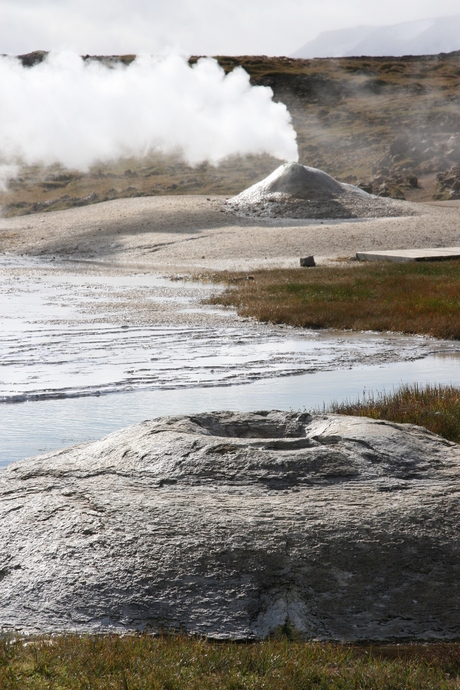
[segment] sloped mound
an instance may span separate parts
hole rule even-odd
[[[251,193],[251,190],[269,194],[278,193],[301,199],[310,199],[311,196],[317,194],[329,196],[337,196],[345,193],[345,189],[343,185],[323,171],[318,169],[295,163],[288,163],[279,167],[269,176],[259,183],[253,186],[241,194],[240,196]]]
[[[218,638],[260,639],[288,625],[304,637],[337,640],[451,639],[460,637],[460,623],[456,603],[460,596],[458,475],[460,471],[460,447],[417,427],[355,417],[271,411],[244,414],[228,412],[161,418],[121,430],[104,439],[13,464],[0,472],[0,541],[0,628],[36,632],[80,631],[182,630]]]
[[[341,183],[323,171],[296,163],[286,163],[275,170],[271,175],[227,201],[227,210],[240,216],[253,217],[307,219],[340,219],[385,217],[415,215],[416,211],[412,205],[403,202],[371,195],[352,185]]]

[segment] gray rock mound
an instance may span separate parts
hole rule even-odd
[[[452,639],[460,637],[459,477],[460,447],[417,427],[351,417],[274,412],[214,413],[146,421],[97,441],[16,463],[0,472],[1,545],[0,584],[0,623],[3,630],[38,631],[76,631],[183,630],[219,638],[263,638],[287,625],[303,637],[330,640]]]
[[[384,217],[411,215],[416,213],[415,206],[391,199],[374,196],[353,185],[340,183],[323,171],[296,163],[286,163],[275,170],[271,175],[227,201],[226,206],[228,211],[240,216],[253,217],[306,219],[338,219]]]
[[[318,169],[295,163],[287,163],[276,170],[266,179],[250,188],[253,194],[255,187],[259,191],[267,194],[274,193],[279,193],[291,196],[300,199],[307,199],[316,194],[334,196],[345,194],[345,189],[343,185],[323,171]],[[249,195],[249,190],[246,190],[246,194]]]

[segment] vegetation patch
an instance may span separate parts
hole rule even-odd
[[[110,688],[124,690],[222,689],[235,690],[240,689],[291,690],[312,688],[333,690],[353,688],[380,689],[452,689],[460,687],[460,643],[366,648],[329,644],[301,644],[283,639],[251,644],[215,643],[183,636],[153,637],[147,635],[122,637],[113,635],[84,637],[69,635],[29,640],[4,638],[0,645],[0,687],[7,689],[79,689],[106,690]]]
[[[317,329],[328,328],[364,331],[396,332],[427,335],[445,339],[460,339],[460,261],[395,264],[383,262],[359,265],[327,266],[304,269],[288,269],[267,270],[251,273],[222,273],[211,278],[227,283],[227,289],[211,298],[211,303],[235,307],[241,316],[252,317],[260,321]]]
[[[390,393],[386,392],[376,394],[364,395],[362,400],[355,402],[333,403],[326,411],[340,414],[362,416],[394,422],[414,424],[425,427],[430,431],[456,443],[460,443],[460,389],[454,386],[430,385],[423,387],[415,385],[405,385]]]

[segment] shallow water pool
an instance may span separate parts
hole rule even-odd
[[[172,281],[156,274],[74,265],[0,255],[0,465],[79,442],[93,440],[141,420],[169,414],[183,414],[214,410],[296,409],[320,407],[333,401],[362,396],[364,390],[389,390],[403,382],[460,384],[459,344],[391,334],[321,332],[269,326],[238,318],[232,310],[215,309],[201,303],[217,287],[189,281]]]
[[[184,389],[139,390],[87,397],[39,400],[0,406],[0,436],[2,440],[0,451],[0,467],[16,460],[81,442],[98,439],[117,429],[157,416],[187,414],[213,410],[250,411],[260,409],[319,409],[334,401],[361,398],[373,391],[390,391],[403,383],[439,383],[460,385],[460,353],[435,355],[409,362],[398,362],[380,366],[366,366],[260,380],[245,385],[196,387]]]

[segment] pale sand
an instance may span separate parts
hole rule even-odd
[[[409,211],[417,210],[416,216],[350,221],[307,221],[269,220],[238,218],[224,210],[225,197],[171,196],[117,200],[68,210],[0,220],[0,252],[94,261],[123,266],[139,266],[168,273],[228,270],[250,270],[273,267],[297,267],[301,256],[314,255],[319,264],[338,257],[352,257],[358,251],[454,246],[460,245],[460,203],[430,204],[407,204]]]

